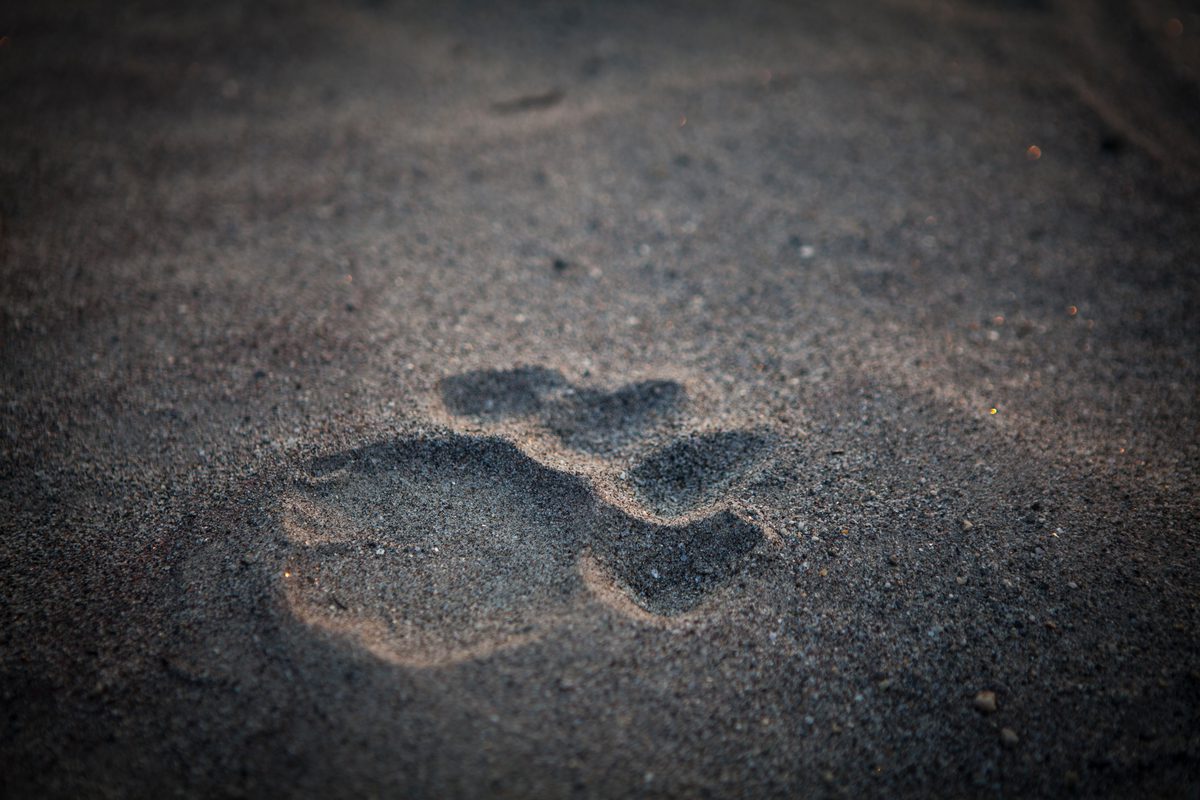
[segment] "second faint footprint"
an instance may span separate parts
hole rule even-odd
[[[444,405],[452,414],[490,420],[526,418],[534,420],[570,448],[591,454],[610,455],[633,442],[657,425],[669,421],[681,412],[686,401],[686,392],[681,384],[668,380],[654,380],[629,383],[610,392],[572,385],[557,371],[539,367],[524,366],[505,370],[478,370],[446,378],[439,385]]]

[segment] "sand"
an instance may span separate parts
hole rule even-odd
[[[16,797],[182,796],[623,797],[1196,797],[1200,791],[1197,258],[1200,253],[1200,17],[1158,0],[1113,4],[880,1],[848,5],[344,3],[29,5],[0,18],[0,421],[0,794]]]

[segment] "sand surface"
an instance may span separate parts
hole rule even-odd
[[[1200,16],[1173,2],[958,2],[551,4],[215,3],[27,3],[0,16],[0,792],[11,797],[205,796],[414,797],[1197,797],[1200,793],[1199,500]]]

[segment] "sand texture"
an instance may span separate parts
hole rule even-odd
[[[11,797],[1191,797],[1200,797],[1200,312],[1200,16],[1182,4],[877,0],[854,3],[411,3],[380,1],[74,4],[54,0],[0,12],[0,796]]]

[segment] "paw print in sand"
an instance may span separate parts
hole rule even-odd
[[[738,431],[682,437],[640,461],[618,491],[600,492],[591,480],[544,465],[501,437],[449,433],[384,442],[316,460],[282,498],[281,519],[290,547],[283,586],[292,610],[305,622],[352,638],[382,658],[410,666],[434,666],[475,658],[537,639],[577,615],[595,613],[597,602],[640,620],[658,621],[701,611],[705,599],[740,571],[743,559],[768,537],[764,530],[721,506],[720,496],[752,472],[773,445],[769,435]],[[538,367],[469,373],[443,380],[440,393],[448,413],[482,424],[520,417],[573,452],[613,453],[678,414],[686,397],[682,386],[669,380],[631,384],[610,392],[572,387],[559,373]]]

